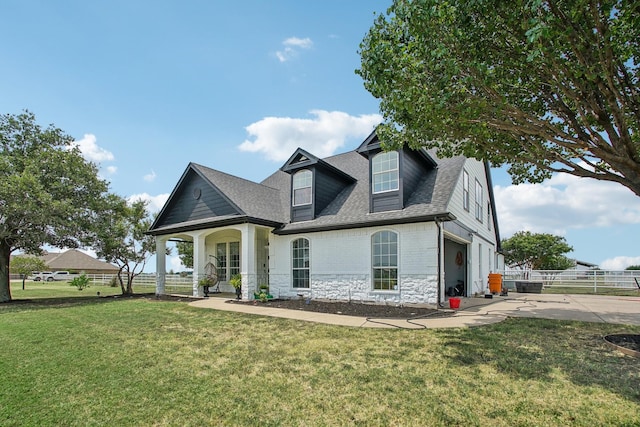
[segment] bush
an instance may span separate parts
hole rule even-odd
[[[82,290],[87,287],[89,286],[90,279],[84,274],[80,275],[81,276],[75,277],[72,281],[71,279],[70,285],[73,286],[77,287],[78,290]]]

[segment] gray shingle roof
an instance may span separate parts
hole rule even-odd
[[[282,170],[278,170],[259,184],[197,164],[190,164],[194,169],[241,211],[239,215],[227,215],[163,226],[152,230],[153,234],[164,234],[181,230],[205,228],[219,226],[240,220],[260,221],[274,225],[276,234],[287,234],[301,232],[351,228],[385,224],[414,222],[432,220],[436,216],[453,218],[448,211],[448,205],[465,162],[465,157],[457,157],[449,159],[437,159],[433,152],[428,153],[437,163],[437,168],[427,170],[424,176],[408,199],[404,209],[369,214],[369,161],[354,150],[346,153],[322,159],[326,163],[357,180],[352,184],[347,185],[329,205],[312,220],[290,223],[291,201],[290,175]]]
[[[101,271],[111,273],[115,273],[118,271],[118,267],[106,262],[99,260],[76,249],[71,249],[61,253],[47,253],[41,257],[50,269],[55,270],[93,271]]]
[[[384,223],[421,221],[432,217],[448,215],[448,204],[465,161],[464,156],[450,159],[438,160],[438,168],[427,172],[408,201],[404,209],[369,214],[369,164],[367,159],[354,151],[324,159],[328,163],[355,178],[357,182],[346,187],[314,220],[292,223],[288,222],[275,233],[284,234],[307,231],[357,227]],[[280,187],[281,193],[285,195],[280,202],[287,208],[290,203],[289,177],[279,170],[262,183],[275,187]]]
[[[248,217],[261,219],[274,222],[282,222],[283,217],[282,206],[278,189],[272,188],[266,185],[260,184],[228,174],[197,164],[192,164],[196,170],[218,189]]]

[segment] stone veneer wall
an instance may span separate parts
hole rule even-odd
[[[420,303],[435,304],[437,300],[437,276],[419,275],[400,275],[399,289],[394,291],[374,291],[371,286],[370,275],[336,274],[311,274],[311,284],[309,289],[291,288],[290,276],[286,275],[272,276],[270,282],[270,293],[278,298],[297,298],[302,297],[306,298],[343,301],[398,304],[411,303]]]

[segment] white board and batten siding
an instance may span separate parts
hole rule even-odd
[[[484,163],[474,159],[466,159],[464,169],[469,174],[469,203],[468,210],[463,207],[463,182],[464,172],[461,173],[449,203],[449,211],[455,215],[459,223],[472,230],[472,234],[467,241],[462,242],[459,237],[455,237],[456,240],[467,245],[467,259],[468,279],[471,285],[468,289],[473,293],[488,292],[488,274],[501,269],[500,262],[501,257],[497,256],[496,251],[498,246],[494,226],[494,213],[491,208],[489,187]],[[480,219],[476,218],[476,181],[482,186],[482,212]]]

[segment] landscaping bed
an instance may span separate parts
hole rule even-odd
[[[453,315],[453,312],[448,310],[438,310],[433,308],[410,306],[401,306],[377,304],[371,304],[356,302],[338,302],[311,300],[308,303],[306,299],[279,299],[266,302],[237,300],[229,300],[228,303],[237,304],[249,304],[261,307],[279,308],[286,309],[352,316],[370,318],[398,318],[435,317],[447,317]]]

